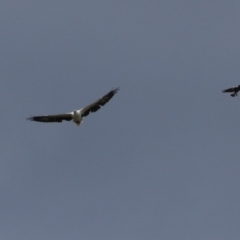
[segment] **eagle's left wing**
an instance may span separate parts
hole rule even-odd
[[[98,111],[101,107],[102,106],[103,106],[118,92],[119,88],[117,88],[110,91],[110,92],[105,95],[104,96],[93,103],[85,107],[81,110],[81,114],[83,118],[84,117],[88,115],[89,115],[90,112],[94,112]]]

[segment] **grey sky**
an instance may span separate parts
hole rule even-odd
[[[227,94],[221,94],[222,89],[240,84],[240,30],[240,2],[232,0],[226,1],[170,1],[106,1],[24,1],[9,0],[0,2],[0,106],[1,110],[0,161],[0,240],[55,240],[78,239],[91,240],[95,239],[110,240],[160,240],[211,240],[240,239],[240,205],[239,112],[240,98],[232,98]],[[115,97],[99,111],[88,116],[79,128],[74,123],[48,124],[31,122],[24,120],[31,115],[62,113],[78,109],[99,98],[114,87],[121,87]]]

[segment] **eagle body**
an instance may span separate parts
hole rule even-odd
[[[73,120],[76,124],[77,126],[81,126],[79,125],[83,122],[82,117],[81,110],[83,109],[79,110],[73,111],[72,116],[73,114]]]
[[[88,115],[92,112],[96,112],[97,111],[103,106],[118,92],[119,88],[115,88],[99,99],[91,104],[79,110],[75,110],[69,113],[59,114],[54,115],[50,115],[34,116],[27,118],[27,120],[41,122],[48,122],[46,123],[53,122],[72,121],[78,126],[83,122],[82,118],[87,116]]]

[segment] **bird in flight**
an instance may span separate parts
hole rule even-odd
[[[67,121],[71,121],[71,120],[79,126],[83,121],[82,122],[82,118],[88,115],[89,115],[90,112],[95,112],[97,111],[103,106],[118,92],[119,88],[115,88],[99,99],[91,104],[79,110],[75,110],[69,113],[60,114],[54,115],[34,116],[27,118],[27,120],[41,122],[62,122],[63,120]]]
[[[233,93],[230,95],[233,97],[237,96],[239,91],[240,91],[240,85],[236,86],[238,87],[234,87],[226,89],[222,91],[224,93],[229,92]]]

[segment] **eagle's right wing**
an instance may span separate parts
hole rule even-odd
[[[62,114],[52,115],[38,116],[34,116],[27,118],[27,120],[41,122],[62,122],[63,120],[67,121],[71,121],[73,119],[72,114],[68,113],[66,114]]]

